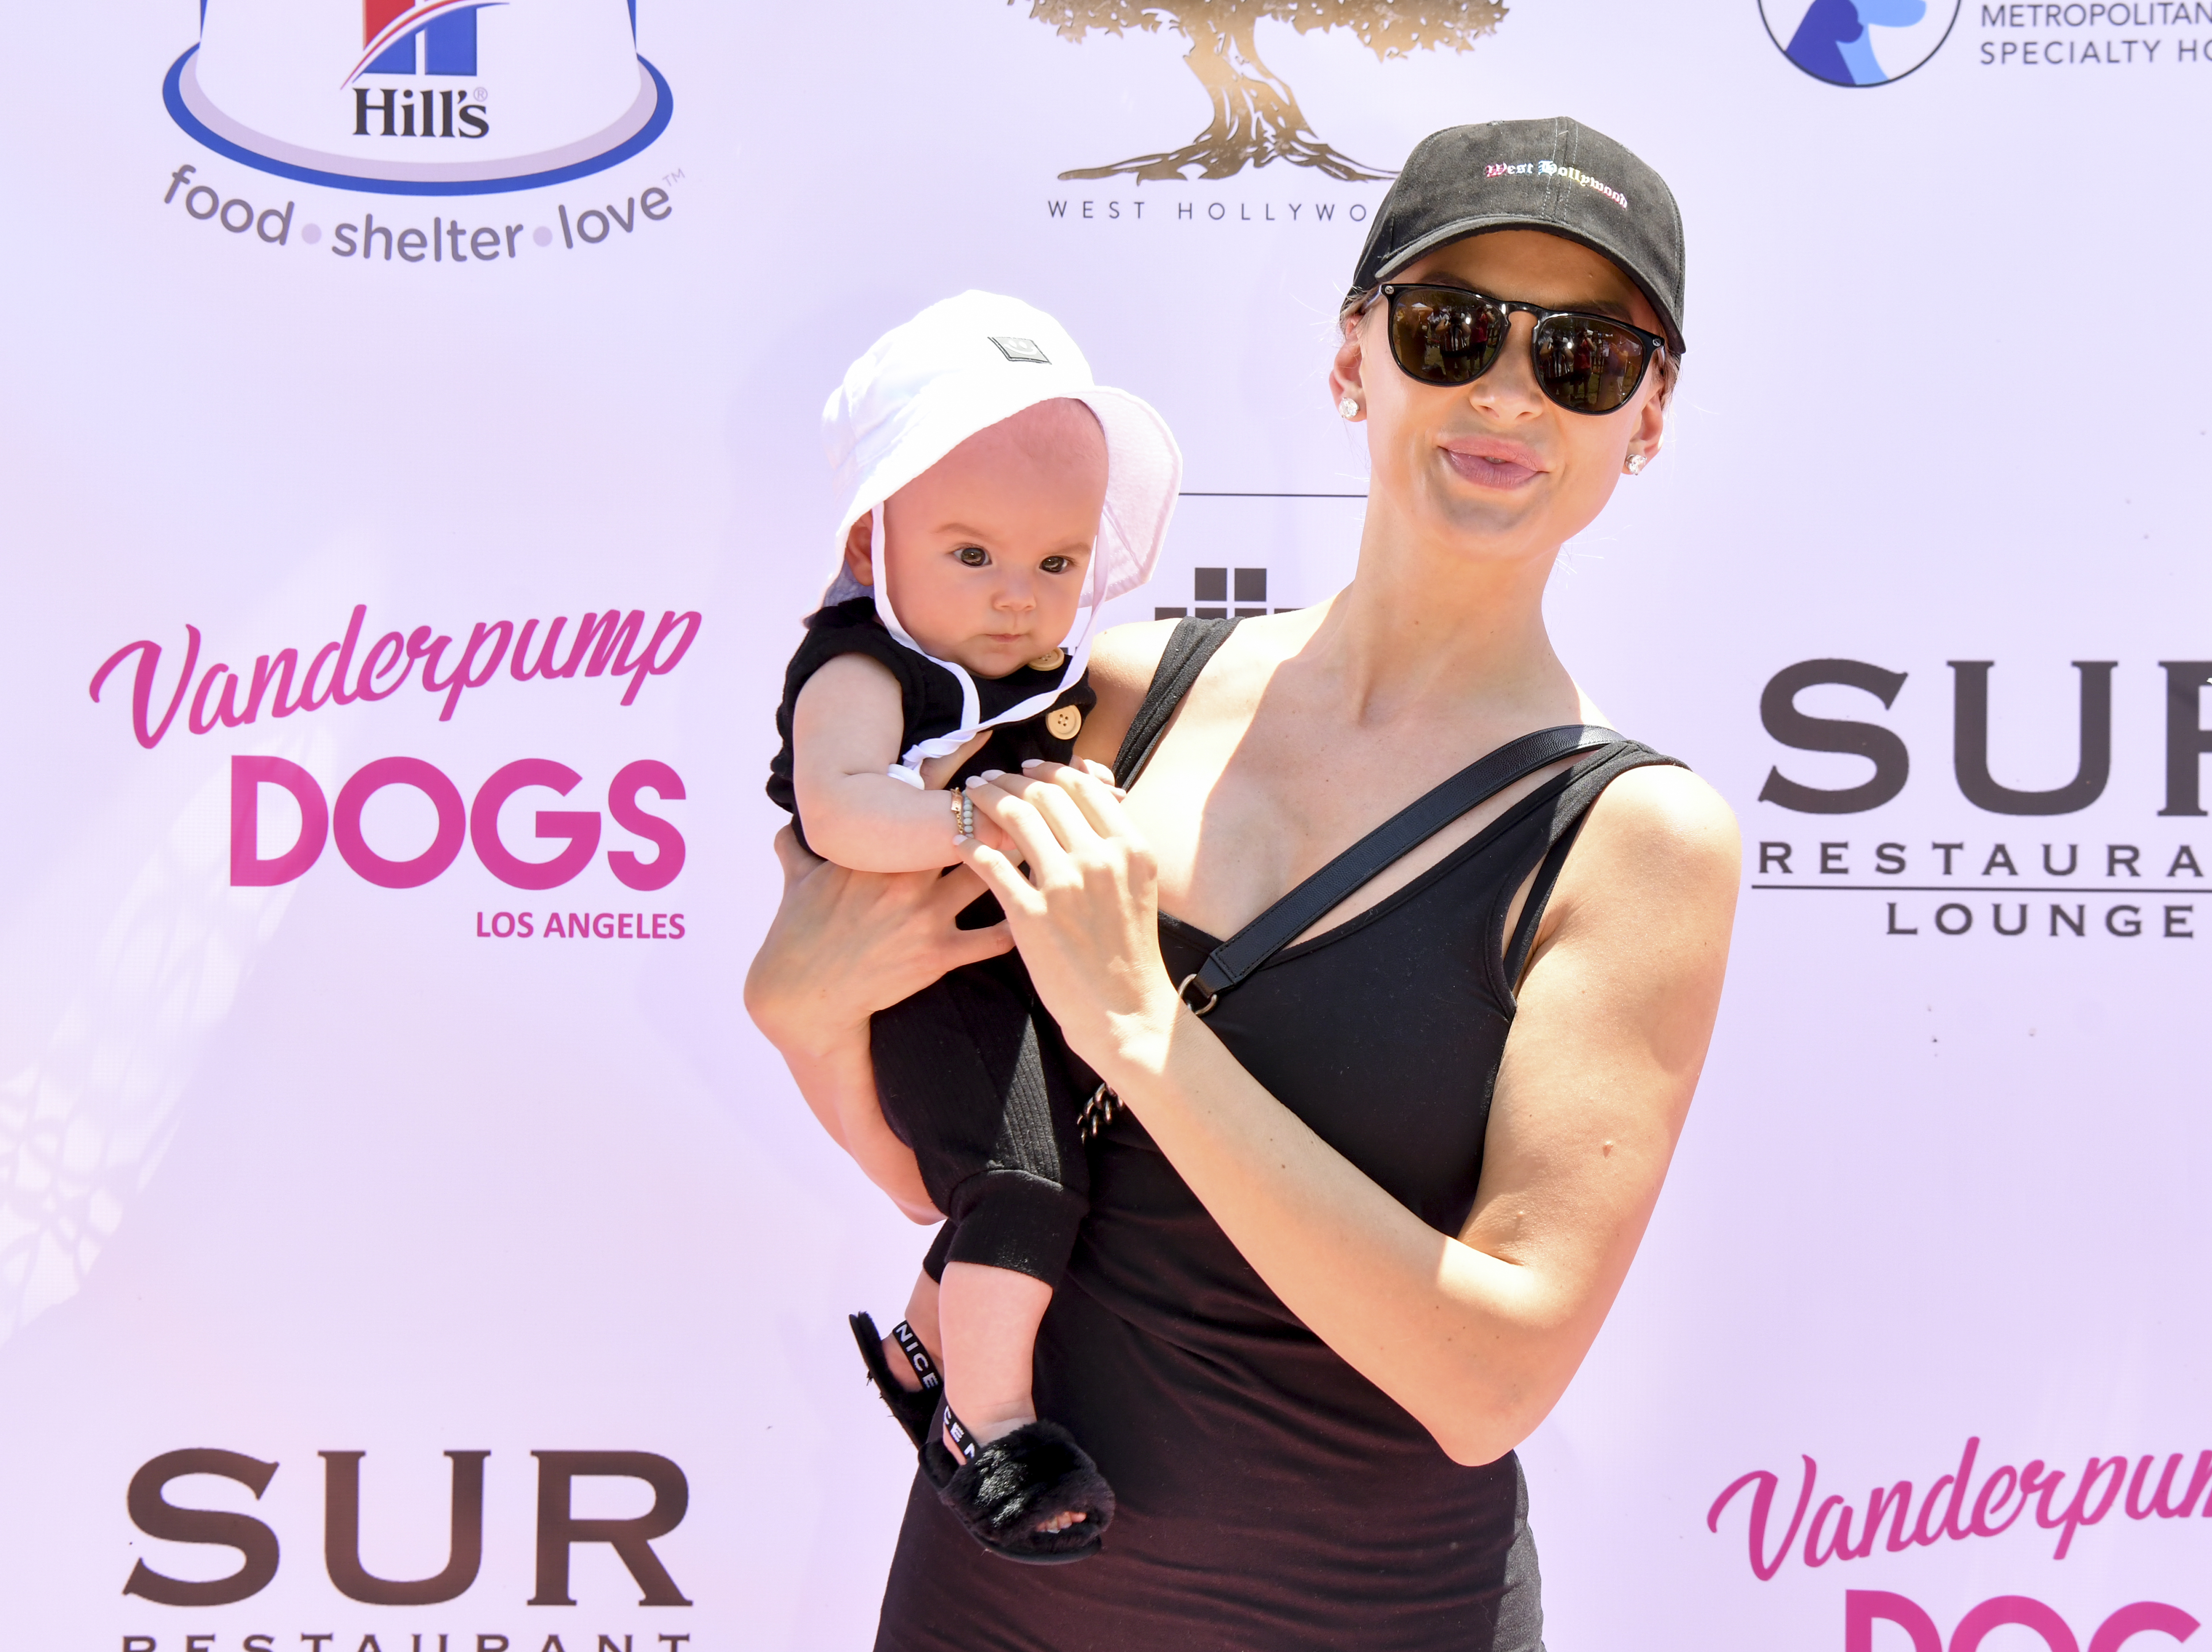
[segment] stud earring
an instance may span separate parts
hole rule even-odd
[[[1352,420],[1358,416],[1360,410],[1358,402],[1353,398],[1346,394],[1338,404],[1338,410],[1341,417],[1346,420]]]
[[[1626,473],[1632,476],[1638,475],[1647,464],[1647,457],[1640,453],[1629,456],[1625,467]]]

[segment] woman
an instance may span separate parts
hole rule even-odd
[[[1038,1342],[1037,1406],[1079,1431],[1121,1499],[1101,1557],[1049,1571],[999,1564],[970,1543],[918,1480],[885,1596],[881,1648],[1540,1649],[1537,1574],[1516,1447],[1552,1408],[1596,1335],[1655,1205],[1716,1017],[1739,872],[1735,823],[1717,796],[1686,770],[1612,733],[1549,647],[1540,599],[1557,550],[1658,452],[1680,337],[1681,236],[1665,185],[1620,146],[1568,120],[1456,128],[1425,140],[1390,191],[1364,250],[1329,381],[1340,413],[1366,424],[1373,479],[1354,580],[1325,605],[1238,624],[1131,626],[1107,635],[1092,657],[1099,701],[1070,768],[1046,766],[972,789],[1017,851],[968,850],[1070,1048],[1103,1079],[1091,1218]],[[796,878],[749,987],[749,1002],[817,1112],[910,1213],[927,1210],[896,1141],[864,1124],[867,1013],[1005,939],[951,927],[974,885],[809,871]],[[1122,797],[1089,765],[1117,767]]]

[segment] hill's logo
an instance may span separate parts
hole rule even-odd
[[[201,39],[171,66],[163,90],[167,108],[181,128],[216,153],[268,173],[307,183],[387,194],[477,195],[555,185],[608,168],[647,148],[665,130],[673,104],[667,82],[635,49],[635,0],[204,0]]]
[[[1848,87],[1879,86],[1903,78],[1929,61],[1944,44],[1957,19],[1963,0],[1760,0],[1760,17],[1777,47],[1803,72],[1826,83]]]
[[[1136,181],[1224,178],[1280,160],[1343,180],[1377,180],[1395,175],[1352,160],[1321,140],[1308,124],[1291,88],[1262,62],[1255,46],[1255,27],[1262,20],[1286,23],[1301,33],[1316,30],[1347,30],[1382,61],[1434,48],[1468,52],[1478,39],[1493,33],[1507,14],[1503,0],[1436,0],[1416,9],[1385,0],[1170,0],[1136,6],[1124,0],[1033,0],[1029,15],[1073,42],[1095,31],[1112,35],[1170,27],[1193,43],[1184,60],[1200,82],[1212,106],[1212,123],[1189,143],[1176,149],[1062,173],[1063,179],[1132,176]]]

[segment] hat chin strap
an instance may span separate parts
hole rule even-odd
[[[1086,669],[1089,647],[1098,610],[1094,594],[1099,574],[1099,561],[1094,544],[1075,631],[1060,645],[1068,654],[1057,683],[988,720],[981,719],[979,695],[970,673],[958,663],[931,655],[907,632],[889,597],[885,556],[885,507],[881,501],[871,507],[871,558],[874,611],[896,641],[953,675],[963,695],[960,726],[949,733],[916,742],[886,774],[920,790],[925,786],[920,770],[925,760],[953,755],[985,729],[1027,719],[1046,710]]]

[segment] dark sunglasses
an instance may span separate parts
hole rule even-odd
[[[1535,319],[1530,342],[1532,368],[1542,392],[1559,406],[1581,414],[1606,415],[1620,410],[1634,396],[1652,361],[1664,356],[1664,337],[1601,314],[1548,309],[1531,303],[1497,299],[1466,288],[1426,284],[1384,284],[1377,291],[1388,302],[1388,331],[1393,358],[1407,376],[1428,386],[1449,387],[1470,385],[1492,368],[1509,337],[1513,314],[1524,312]]]

